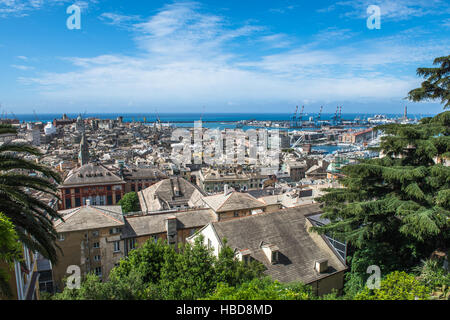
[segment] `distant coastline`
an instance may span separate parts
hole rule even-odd
[[[292,119],[293,113],[202,113],[155,113],[150,113],[66,113],[67,117],[74,118],[81,114],[83,118],[114,119],[121,116],[124,122],[130,122],[134,121],[143,122],[155,122],[158,118],[162,122],[176,123],[180,121],[189,121],[193,122],[201,119],[205,121],[218,121],[231,122],[243,120],[247,120],[286,121]],[[7,117],[11,119],[17,118],[22,122],[34,122],[38,121],[45,122],[53,121],[62,117],[63,113],[21,114],[13,114],[8,113]],[[381,114],[385,115],[389,118],[398,118],[403,116],[403,114],[373,113],[342,113],[342,120],[353,120],[358,117],[361,119],[372,117],[377,114]],[[408,117],[419,119],[425,117],[433,116],[435,114],[408,114]],[[322,113],[321,120],[330,120],[334,115],[334,113]],[[318,115],[318,113],[305,113],[302,118],[305,120]]]

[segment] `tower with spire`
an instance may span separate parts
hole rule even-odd
[[[76,124],[76,130],[81,133],[83,133],[85,130],[85,126],[84,121],[81,115],[81,114],[77,117]]]
[[[80,148],[79,157],[78,155],[80,165],[83,166],[83,165],[88,163],[89,161],[89,146],[86,137],[85,133],[83,131],[82,137],[80,143]]]

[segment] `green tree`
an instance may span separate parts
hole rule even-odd
[[[235,286],[247,281],[249,281],[255,278],[258,278],[262,276],[265,269],[264,265],[259,262],[255,260],[249,261],[247,265],[244,261],[238,261],[235,259],[235,255],[233,251],[227,244],[227,240],[223,238],[223,247],[219,253],[218,258],[215,264],[215,268],[216,278],[217,282],[221,282],[229,284],[231,286]]]
[[[385,279],[381,280],[379,289],[369,289],[367,287],[355,296],[355,300],[425,300],[430,298],[430,289],[423,285],[412,275],[402,272],[397,271],[387,275]]]
[[[419,124],[390,124],[380,126],[374,129],[384,133],[378,150],[384,155],[375,159],[361,160],[358,164],[345,166],[341,172],[345,175],[339,180],[343,188],[328,189],[325,195],[317,199],[324,204],[325,217],[330,219],[331,223],[325,226],[312,228],[321,233],[326,233],[347,241],[349,248],[349,261],[351,265],[351,272],[347,277],[346,288],[352,287],[352,294],[360,289],[368,276],[365,271],[368,266],[374,264],[379,265],[384,273],[396,270],[409,270],[422,259],[429,256],[434,249],[443,248],[449,243],[450,189],[450,167],[442,165],[443,159],[450,159],[450,112],[446,111],[431,118],[423,118]],[[441,68],[418,68],[418,74],[429,76],[420,89],[411,90],[409,97],[415,101],[440,98],[444,101],[449,97],[448,84],[450,80],[448,57],[436,58],[435,63],[442,63]]]
[[[45,257],[55,263],[57,258],[55,241],[57,236],[53,226],[52,220],[61,218],[59,214],[45,202],[35,198],[28,190],[39,191],[57,197],[56,190],[56,182],[60,182],[60,176],[51,169],[30,160],[24,159],[24,156],[40,156],[41,152],[38,149],[26,144],[18,143],[4,143],[0,148],[0,209],[10,220],[13,224],[20,240],[29,248],[40,253]],[[7,133],[17,133],[16,129],[9,125],[0,125],[0,134]],[[28,175],[27,172],[35,172],[35,176]]]
[[[440,65],[439,67],[431,68],[417,68],[417,75],[428,78],[420,85],[422,87],[411,90],[408,94],[408,98],[413,101],[418,101],[440,99],[445,108],[450,108],[450,55],[436,58],[433,63],[433,65]]]
[[[418,274],[418,279],[420,283],[432,289],[432,296],[441,299],[450,299],[450,273],[448,270],[448,266],[444,268],[444,262],[446,261],[447,257],[443,259],[428,259],[423,261],[414,269]]]
[[[278,281],[274,281],[269,277],[262,278],[256,278],[250,281],[245,282],[238,286],[234,287],[222,282],[218,284],[213,294],[209,295],[205,300],[309,300],[317,298],[313,295],[311,287],[300,283],[282,284]]]
[[[117,204],[121,206],[124,213],[132,212],[141,211],[140,203],[139,200],[138,196],[136,192],[130,192],[126,194],[125,194],[121,200]]]
[[[419,125],[404,125],[392,124],[379,127],[386,135],[381,139],[380,150],[386,155],[382,158],[362,160],[358,164],[345,166],[342,171],[345,176],[339,180],[343,188],[328,189],[326,194],[318,199],[324,204],[325,217],[332,221],[329,225],[313,229],[322,233],[327,233],[346,240],[350,247],[352,276],[356,276],[355,271],[362,275],[371,263],[386,267],[383,272],[398,270],[408,270],[437,248],[443,248],[449,243],[450,189],[450,168],[434,161],[449,156],[450,146],[449,128],[450,124],[450,112],[444,112],[432,118],[424,119]],[[353,280],[353,283],[364,283],[365,278]],[[353,266],[354,262],[358,262],[358,266]]]
[[[161,272],[161,277],[160,288],[163,299],[171,299],[190,300],[200,298],[213,291],[216,284],[216,277],[214,265],[216,259],[212,254],[212,250],[207,248],[203,245],[203,241],[202,237],[197,237],[193,245],[188,243],[183,246],[180,246],[178,254],[165,260]]]
[[[110,274],[110,279],[121,280],[126,279],[133,271],[141,275],[142,279],[145,283],[150,283],[157,284],[161,279],[161,270],[166,259],[167,260],[172,260],[176,253],[173,246],[170,246],[160,239],[156,243],[150,240],[144,243],[142,246],[131,251],[128,256],[120,260],[119,266],[113,268]]]
[[[4,263],[7,267],[12,267],[13,262],[16,260],[21,260],[22,256],[21,250],[21,246],[18,240],[18,236],[10,219],[0,212],[0,263]],[[3,295],[8,297],[11,296],[11,291],[8,283],[9,279],[9,275],[8,270],[0,269],[0,296]]]
[[[224,247],[225,252],[216,258],[203,244],[203,240],[200,236],[193,244],[180,245],[178,250],[164,241],[155,242],[150,240],[138,248],[131,251],[127,257],[122,259],[117,267],[113,268],[107,281],[102,282],[94,275],[90,275],[83,281],[79,290],[65,288],[63,292],[55,295],[53,299],[124,299],[128,300],[139,299],[199,299],[211,294],[216,287],[218,282],[222,281],[228,285],[236,285],[262,275],[262,266],[256,263],[252,263],[248,265],[234,259],[234,255],[229,247]]]

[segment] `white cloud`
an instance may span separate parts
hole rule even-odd
[[[176,3],[167,6],[145,21],[134,25],[134,39],[141,52],[134,56],[112,54],[93,57],[74,57],[65,59],[78,68],[75,72],[50,72],[34,77],[20,77],[20,82],[29,85],[37,85],[43,97],[48,100],[63,101],[69,99],[80,102],[99,101],[116,105],[125,104],[131,100],[136,104],[146,105],[150,104],[187,106],[202,103],[210,105],[228,105],[231,100],[235,106],[247,103],[260,104],[272,102],[287,102],[337,100],[400,99],[419,82],[412,70],[399,77],[401,68],[410,69],[417,66],[416,62],[431,61],[436,55],[447,50],[449,45],[448,41],[436,45],[431,39],[429,43],[404,41],[406,36],[400,39],[393,37],[336,46],[328,50],[318,49],[318,44],[329,41],[330,37],[352,37],[350,30],[327,29],[318,34],[315,42],[278,53],[257,58],[247,56],[234,40],[250,37],[276,42],[284,37],[279,34],[268,34],[266,28],[253,25],[233,26],[223,17],[199,12],[197,4]]]
[[[136,15],[125,15],[114,13],[109,12],[105,12],[100,15],[99,19],[103,21],[108,24],[118,26],[129,26],[127,25],[138,20],[140,20],[140,17]]]
[[[318,12],[332,12],[338,8],[342,8],[347,11],[341,15],[356,18],[367,18],[367,8],[371,5],[376,5],[380,7],[381,11],[381,16],[383,20],[406,20],[415,17],[420,17],[430,15],[438,15],[450,13],[450,4],[445,0],[350,0],[346,1],[341,1],[329,6],[318,10]]]
[[[39,10],[46,6],[61,5],[66,5],[75,4],[79,6],[82,10],[86,10],[89,6],[90,3],[97,3],[97,0],[84,1],[62,0],[0,0],[0,18],[4,18],[12,16],[15,17],[20,17],[29,15],[33,11]]]
[[[13,64],[12,66],[11,64],[11,67],[21,70],[25,71],[28,70],[34,69],[33,67],[29,66],[21,65],[17,65]]]

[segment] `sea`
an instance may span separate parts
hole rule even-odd
[[[113,119],[117,119],[117,117],[122,116],[124,122],[140,121],[143,122],[154,122],[159,118],[162,123],[169,123],[177,126],[192,127],[195,121],[202,119],[204,121],[215,121],[213,122],[203,122],[203,127],[224,129],[225,128],[235,128],[235,123],[228,123],[243,120],[255,120],[262,121],[266,120],[279,121],[283,121],[291,120],[293,113],[197,113],[100,113],[86,113],[80,115],[84,118]],[[16,118],[23,122],[37,122],[35,121],[48,122],[62,118],[63,113],[50,113],[48,114],[15,114]],[[377,114],[373,113],[368,114],[356,113],[343,113],[341,117],[344,120],[353,120],[357,118],[364,120]],[[307,113],[302,115],[302,121],[308,121],[311,117],[316,118],[318,113]],[[334,113],[322,113],[319,120],[330,120],[334,117]],[[404,114],[382,114],[389,118],[400,118]],[[411,118],[420,119],[428,115],[413,114],[408,116]],[[67,117],[72,118],[76,118],[80,114],[70,113],[66,113]]]

